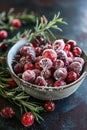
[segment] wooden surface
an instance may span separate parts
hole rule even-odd
[[[43,14],[50,19],[54,16],[53,15],[59,11],[61,12],[61,16],[63,17],[66,22],[68,22],[68,26],[62,26],[63,32],[57,34],[67,38],[70,39],[76,40],[78,44],[85,52],[87,55],[87,0],[34,0],[30,1],[26,0],[13,0],[15,1],[9,0],[0,0],[0,11],[7,10],[9,10],[9,8],[14,7],[16,10],[16,12],[21,11],[23,11],[26,7],[28,10],[29,11],[34,11],[38,14],[40,15]],[[41,114],[43,115],[44,121],[40,123],[42,124],[38,124],[35,122],[30,128],[26,128],[22,126],[20,122],[16,117],[10,120],[6,120],[0,117],[0,130],[87,130],[87,76],[83,83],[80,87],[74,94],[69,97],[68,98],[57,101],[55,101],[56,105],[56,107],[55,111]],[[9,104],[9,105],[11,104],[2,98],[0,98],[0,108]],[[55,32],[54,32],[55,34],[57,33]]]

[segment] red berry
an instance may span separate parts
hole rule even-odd
[[[45,49],[43,52],[42,56],[46,58],[48,58],[52,60],[53,62],[56,61],[57,57],[57,56],[56,52],[52,49]]]
[[[78,76],[76,72],[72,71],[70,71],[67,76],[67,80],[66,78],[67,83],[71,83],[75,81],[76,79],[77,81]]]
[[[42,44],[43,42],[44,44],[44,38],[41,36],[37,36],[36,38],[38,42]]]
[[[34,71],[36,75],[37,76],[35,77],[40,76],[41,72],[39,69],[35,69],[32,71]]]
[[[18,19],[14,19],[12,23],[13,26],[16,27],[20,27],[21,25],[21,21]]]
[[[23,68],[21,64],[19,63],[17,63],[14,67],[14,72],[17,74],[22,72]]]
[[[71,48],[75,47],[77,44],[74,40],[70,40],[65,43],[71,45]]]
[[[64,39],[58,39],[60,40],[56,40],[53,44],[53,49],[57,52],[59,50],[63,50],[65,46],[65,44],[63,40]]]
[[[6,43],[2,42],[0,45],[0,49],[1,51],[5,51],[7,48],[8,47]]]
[[[67,70],[64,68],[60,68],[58,69],[54,72],[54,76],[55,80],[61,80],[66,78],[67,76]]]
[[[42,24],[46,24],[47,22],[47,21],[46,17],[42,16],[44,17],[41,17],[41,22]]]
[[[68,58],[68,62],[69,66],[73,61],[73,58],[69,57]]]
[[[44,51],[46,49],[52,49],[52,46],[50,44],[46,44],[44,47]]]
[[[8,119],[8,118],[12,118],[15,114],[14,110],[10,107],[6,107],[2,109],[0,113],[1,116]]]
[[[8,34],[7,31],[3,30],[1,30],[0,33],[0,38],[7,38]]]
[[[21,121],[21,123],[26,127],[27,127],[31,126],[34,122],[34,116],[31,112],[27,112],[22,116]]]
[[[48,58],[42,58],[39,62],[40,67],[44,69],[50,69],[52,66],[52,61]]]
[[[55,105],[53,101],[48,101],[44,104],[46,105],[44,106],[47,111],[54,111],[55,107]]]
[[[51,76],[51,71],[49,70],[42,70],[41,72],[41,76],[42,76],[46,79],[50,78]]]
[[[33,70],[34,69],[34,65],[30,62],[29,62],[25,64],[24,67],[24,71],[27,70]]]
[[[83,66],[85,61],[84,60],[84,59],[80,57],[76,57],[72,60],[75,62],[77,62],[81,63],[82,67]]]
[[[39,54],[40,56],[42,52],[42,48],[40,47],[36,47],[35,50],[37,57]]]
[[[69,44],[65,44],[64,51],[70,51],[71,49],[71,45]]]
[[[74,57],[72,52],[68,51],[66,51],[67,57],[73,58]]]
[[[54,62],[54,68],[56,69],[65,67],[64,66],[64,62],[62,60],[58,59]]]
[[[80,73],[82,69],[82,67],[81,63],[77,62],[72,62],[69,66],[69,71],[75,71],[76,73]]]
[[[32,42],[33,47],[35,48],[39,46],[37,42]]]
[[[47,86],[47,82],[46,81],[42,76],[38,76],[35,81],[35,84],[41,86]]]
[[[62,81],[57,81],[54,83],[54,87],[57,87],[66,85],[66,82],[65,82],[61,80]]]
[[[80,56],[82,54],[82,50],[78,47],[74,47],[72,52],[74,56]]]
[[[11,79],[11,80],[6,82],[6,84],[8,84],[10,88],[14,88],[17,87],[17,83],[13,80],[15,79]]]
[[[47,79],[46,78],[47,86],[48,86],[52,87],[54,83],[54,80],[51,78]]]
[[[29,82],[33,82],[34,81],[36,76],[34,71],[32,70],[25,70],[27,71],[23,72],[22,77],[22,79]]]
[[[40,66],[39,62],[36,62],[35,65],[35,69],[43,70],[42,69]]]

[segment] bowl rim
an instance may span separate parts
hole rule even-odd
[[[29,87],[32,86],[32,88],[39,89],[41,90],[42,89],[46,90],[44,89],[49,90],[54,90],[65,89],[71,87],[76,84],[81,80],[85,78],[87,75],[87,71],[85,70],[77,80],[69,84],[62,86],[57,87],[49,86],[42,86],[36,85],[32,83],[25,81],[17,76],[14,72],[11,64],[11,67],[8,60],[9,58],[8,59],[9,55],[9,54],[12,48],[14,48],[15,43],[10,49],[8,52],[7,57],[7,64],[10,72],[13,77],[14,79],[14,77],[18,80],[24,84],[28,85]],[[83,52],[85,55],[85,56],[87,55]],[[27,39],[26,42],[27,44]],[[63,38],[62,37],[62,39],[63,39]],[[22,38],[22,40],[23,40],[23,39]],[[20,41],[21,41],[21,40],[20,39]],[[19,42],[19,41],[18,40],[18,42]],[[16,42],[16,44],[17,44],[17,43]],[[11,58],[11,60],[12,60],[12,59]],[[87,65],[87,62],[86,63]],[[21,86],[21,83],[20,84]],[[22,86],[23,86],[23,85],[22,84]]]

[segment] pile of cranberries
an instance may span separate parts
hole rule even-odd
[[[36,85],[44,87],[47,86],[56,87],[63,86],[65,85],[73,82],[79,78],[81,74],[84,64],[84,59],[81,57],[82,51],[77,45],[77,43],[73,40],[69,40],[65,43],[66,42],[62,39],[59,39],[55,41],[46,42],[42,36],[37,36],[35,40],[34,40],[30,43],[28,43],[19,49],[13,60],[13,69],[16,75],[28,82]]]

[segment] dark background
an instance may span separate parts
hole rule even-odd
[[[22,11],[27,8],[28,12],[33,11],[37,14],[40,15],[44,14],[48,19],[51,19],[54,15],[56,13],[59,11],[61,12],[61,15],[68,24],[68,26],[62,26],[63,32],[55,32],[55,34],[60,35],[69,39],[71,39],[76,40],[78,44],[84,51],[87,55],[87,0],[0,0],[0,11],[7,11],[11,8],[14,7],[16,12]],[[29,128],[24,128],[16,117],[11,120],[5,120],[0,117],[0,130],[87,130],[87,78],[86,78],[83,83],[80,87],[74,94],[67,98],[62,100],[56,101],[56,110],[51,113],[43,113],[43,115],[44,121],[39,124],[35,123]],[[4,103],[4,105],[8,104],[7,101],[1,98],[0,101],[0,108]]]

